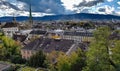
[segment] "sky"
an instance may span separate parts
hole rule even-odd
[[[57,15],[58,14],[66,14],[81,13],[87,13],[102,14],[106,14],[119,15],[120,17],[120,0],[31,0],[32,10],[34,12],[39,12],[48,13],[52,13]],[[17,6],[23,10],[28,11],[29,9],[30,0],[6,0],[7,1]]]

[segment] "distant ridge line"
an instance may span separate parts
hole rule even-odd
[[[62,20],[114,20],[112,19],[116,20],[120,20],[120,16],[110,15],[96,14],[82,13],[78,13],[76,14],[62,15],[52,15],[40,17],[33,17],[33,20],[44,21],[49,21]],[[12,21],[12,18],[14,17],[10,16],[6,16],[4,17],[0,17],[0,21],[2,22],[3,21]],[[29,20],[29,16],[19,16],[17,17],[16,18],[17,21],[22,21]]]

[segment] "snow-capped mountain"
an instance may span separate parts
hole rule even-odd
[[[9,16],[29,16],[29,12],[22,9],[24,8],[23,5],[25,5],[20,3],[20,5],[18,2],[17,6],[8,2],[4,0],[0,0],[0,17]],[[35,18],[37,16],[41,17],[47,15],[52,15],[54,14],[50,14],[38,12],[32,12],[32,14]]]

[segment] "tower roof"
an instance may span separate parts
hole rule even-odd
[[[32,11],[31,6],[31,2],[30,0],[29,11],[29,21],[31,25],[33,21],[32,18]]]

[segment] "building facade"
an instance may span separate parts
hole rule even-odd
[[[5,35],[9,37],[13,37],[13,34],[19,31],[19,29],[17,25],[18,24],[13,22],[10,22],[6,23],[3,27],[2,25],[2,29]]]
[[[58,51],[66,53],[68,56],[71,52],[71,51],[75,49],[76,47],[76,45],[73,40],[60,39],[58,40],[59,39],[45,38],[41,38],[37,39],[29,43],[24,47],[21,49],[21,52],[22,58],[27,59],[28,59],[34,54],[40,50],[41,50],[46,53],[51,53],[53,51]]]
[[[88,42],[92,41],[93,37],[93,33],[87,32],[64,32],[64,36],[63,34],[62,39],[75,40],[73,41],[82,42]]]

